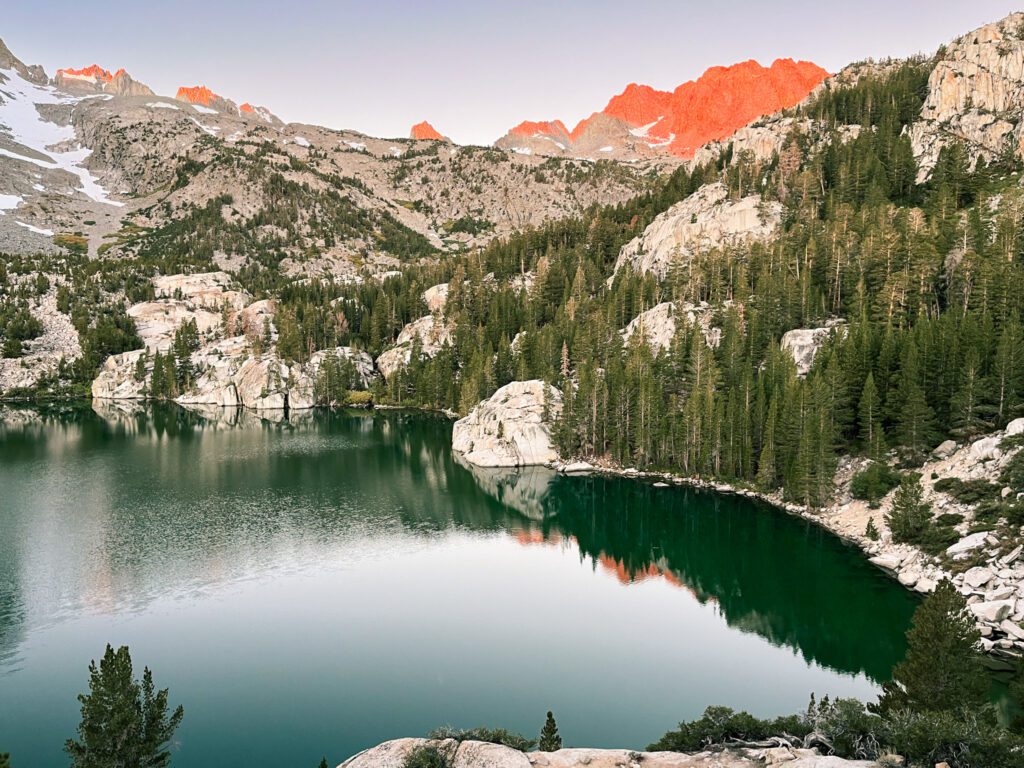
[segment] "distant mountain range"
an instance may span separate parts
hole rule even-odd
[[[752,60],[728,66],[711,67],[699,78],[682,84],[672,91],[661,91],[647,85],[632,83],[608,101],[607,105],[570,129],[560,120],[522,121],[495,142],[496,146],[524,154],[607,157],[617,158],[669,154],[689,160],[701,146],[727,137],[759,117],[796,105],[829,76],[828,72],[812,62],[778,59],[767,68]],[[149,87],[133,79],[123,67],[113,72],[95,64],[80,69],[66,68],[56,71],[52,84],[72,92],[90,92],[132,96],[155,95]],[[281,122],[269,109],[245,102],[240,105],[203,85],[178,87],[175,99],[227,114],[255,116],[275,125]],[[412,126],[408,137],[415,140],[450,141],[429,122],[423,121]]]

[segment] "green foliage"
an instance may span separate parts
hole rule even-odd
[[[812,696],[806,717],[806,725],[809,730],[823,738],[833,753],[845,758],[868,760],[876,759],[883,751],[884,724],[879,716],[868,711],[863,703],[854,699],[839,699],[831,700],[826,696],[817,704]]]
[[[894,495],[890,512],[886,516],[886,521],[895,542],[912,544],[921,542],[930,521],[929,506],[923,500],[923,492],[918,475],[908,475],[903,477]]]
[[[404,760],[402,764],[403,768],[450,768],[450,762],[446,755],[441,752],[437,747],[429,745],[425,745],[413,749]]]
[[[992,705],[984,704],[972,709],[915,712],[908,710],[895,711],[886,717],[886,737],[890,749],[906,758],[909,765],[929,767],[945,762],[952,768],[1021,768],[1024,764],[1024,754],[1020,740],[998,725]]]
[[[325,755],[321,760],[319,766],[319,768],[329,768],[329,766]]]
[[[344,405],[351,407],[365,407],[371,405],[373,401],[372,393],[363,389],[362,391],[350,391],[346,393]]]
[[[9,753],[0,753],[0,768],[11,768],[10,757]]]
[[[484,726],[468,729],[457,729],[450,726],[444,726],[428,733],[428,738],[437,740],[452,739],[459,741],[478,741],[503,745],[524,752],[534,750],[538,741],[529,739],[522,735],[502,728],[489,728]]]
[[[471,216],[464,216],[460,218],[445,224],[445,229],[451,233],[465,233],[475,236],[493,230],[494,224],[488,220],[476,218]]]
[[[876,526],[873,517],[869,517],[865,530],[865,536],[872,541],[878,541],[880,537],[879,531]]]
[[[949,580],[944,580],[922,603],[915,613],[911,629],[907,632],[908,648],[906,658],[893,670],[893,680],[885,684],[875,710],[884,715],[900,709],[906,709],[916,713],[935,712],[954,712],[963,709],[979,711],[986,702],[989,685],[979,649],[980,634],[963,598]]]
[[[1024,451],[1017,451],[1010,459],[1002,471],[1000,477],[1001,483],[1017,491],[1024,490]],[[1008,441],[1004,440],[1004,445]]]
[[[947,493],[958,501],[965,504],[975,504],[981,501],[995,499],[1001,487],[983,479],[963,480],[953,477],[947,477],[936,481],[932,487],[939,492]]]
[[[680,723],[677,730],[668,732],[658,741],[648,746],[649,751],[699,752],[712,745],[723,744],[730,740],[753,741],[765,739],[778,734],[787,733],[801,737],[810,732],[810,727],[803,717],[797,715],[769,720],[758,719],[746,712],[737,712],[724,706],[712,706],[707,708],[698,720]]]
[[[865,468],[855,473],[851,480],[850,491],[853,498],[872,502],[873,506],[890,491],[900,484],[901,474],[882,462],[872,462]]]
[[[545,722],[541,730],[538,742],[539,750],[545,752],[553,752],[562,749],[562,739],[558,732],[557,724],[552,712],[548,710]]]
[[[158,768],[169,765],[171,756],[167,747],[183,717],[181,705],[169,714],[167,689],[156,691],[150,670],[145,668],[141,683],[134,678],[129,650],[125,645],[116,651],[108,645],[98,666],[94,660],[90,665],[89,693],[78,696],[81,706],[81,721],[78,727],[78,740],[68,739],[64,748],[70,757],[73,768],[111,768],[119,766]]]

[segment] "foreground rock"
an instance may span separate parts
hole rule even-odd
[[[466,462],[482,467],[510,467],[546,464],[558,460],[558,454],[551,441],[550,422],[562,412],[562,392],[538,380],[511,383],[497,390],[492,396],[475,407],[468,416],[456,422],[453,429],[453,450],[462,455]]]
[[[770,765],[784,765],[788,768],[878,768],[878,763],[867,761],[853,761],[819,755],[813,750],[781,748],[745,749],[689,754],[669,752],[641,752],[617,749],[564,749],[554,752],[522,752],[505,746],[474,741],[436,740],[406,738],[386,742],[349,758],[338,768],[402,768],[405,759],[416,747],[433,746],[448,757],[451,768],[610,768],[743,768]]]

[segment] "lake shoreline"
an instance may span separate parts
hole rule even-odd
[[[780,511],[815,524],[848,545],[855,546],[868,561],[907,590],[916,594],[927,594],[943,578],[962,581],[961,577],[932,562],[932,558],[913,546],[884,540],[874,541],[852,530],[837,488],[833,503],[826,507],[816,508],[784,500],[782,491],[766,492],[740,484],[697,476],[688,476],[665,470],[640,470],[634,467],[623,467],[604,460],[591,462],[584,459],[570,461],[562,460],[540,464],[564,476],[580,476],[594,474],[638,480],[653,481],[654,485],[684,487],[726,495],[739,496],[769,505]],[[85,398],[64,399],[41,402],[0,401],[0,424],[5,420],[5,414],[15,412],[56,410],[79,407],[91,408],[93,400]],[[1007,636],[1001,646],[992,641],[985,644],[985,652],[996,666],[1013,665],[1024,656],[1024,630],[1018,637],[1005,632]],[[445,419],[454,423],[460,416],[449,410],[403,405],[371,403],[351,409],[369,412],[377,411],[398,413],[403,411]],[[922,563],[927,576],[908,584],[902,574],[907,563],[916,567]],[[993,622],[976,616],[976,622],[986,638],[992,636]],[[339,410],[329,406],[316,406],[310,409],[300,409],[299,413]],[[158,401],[144,400],[138,404],[151,404]],[[171,402],[187,412],[189,407]],[[263,416],[264,411],[251,411],[254,415]],[[879,508],[878,518],[884,513]]]

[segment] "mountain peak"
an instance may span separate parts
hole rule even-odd
[[[44,84],[49,80],[41,66],[37,65],[27,66],[11,52],[2,39],[0,39],[0,69],[14,70],[27,81],[37,84]]]
[[[254,105],[246,101],[238,107],[239,115],[257,118],[269,123],[277,125],[282,124],[282,121],[267,108],[262,106]]]
[[[217,94],[204,85],[190,86],[192,87],[182,86],[178,88],[175,98],[192,104],[198,104],[209,107],[216,100],[222,100],[222,97]]]
[[[80,69],[68,68],[57,69],[53,81],[56,86],[68,90],[114,93],[120,95],[153,95],[153,91],[143,84],[134,81],[123,67],[112,73],[96,63]]]
[[[416,140],[431,140],[444,141],[444,136],[438,132],[428,121],[423,121],[412,126],[410,133],[410,138]]]
[[[219,112],[238,115],[242,112],[232,101],[216,93],[204,85],[184,86],[178,88],[175,98],[179,100],[201,108],[213,109]],[[253,107],[254,113],[257,108]]]
[[[516,126],[500,141],[504,145],[514,145],[517,139],[545,139],[565,151],[589,152],[597,138],[601,151],[613,151],[626,142],[648,149],[664,151],[688,159],[703,145],[726,137],[761,116],[794,106],[829,75],[827,71],[810,62],[781,58],[766,67],[752,59],[727,66],[715,66],[708,69],[698,78],[681,84],[672,91],[660,91],[648,85],[631,83],[619,94],[610,99],[604,109],[579,122],[570,132],[561,121],[525,121]],[[617,128],[608,118],[620,121]]]

